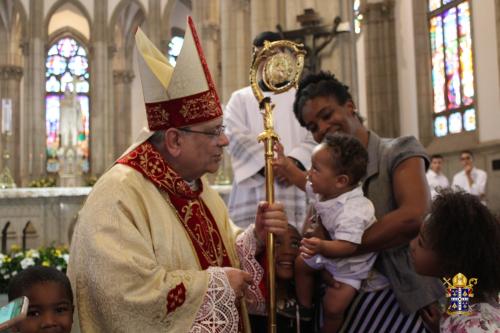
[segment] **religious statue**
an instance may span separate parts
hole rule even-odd
[[[74,80],[73,87],[74,87],[72,92],[68,84],[66,86],[63,99],[61,100],[60,109],[60,147],[66,148],[67,147],[76,147],[79,132],[83,131],[82,116],[81,106],[79,102],[75,91],[76,85],[76,80]]]
[[[76,93],[76,86],[78,79],[73,78],[72,90],[68,83],[65,88],[64,96],[61,100],[60,109],[60,147],[57,154],[60,164],[59,172],[60,180],[60,186],[77,186],[81,185],[81,179],[80,160],[82,156],[78,152],[77,142],[79,133],[83,131],[82,115],[81,106]]]

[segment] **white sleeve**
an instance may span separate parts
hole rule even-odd
[[[222,267],[211,267],[207,269],[209,278],[208,287],[201,306],[196,315],[193,325],[190,330],[191,333],[209,332],[220,333],[238,332],[239,315],[236,306],[236,295],[229,282],[226,274]]]
[[[251,132],[246,119],[248,112],[254,112],[256,117],[260,116],[258,110],[247,110],[244,100],[245,96],[237,91],[231,97],[225,109],[225,118],[226,134],[229,140],[228,150],[230,154],[235,181],[239,183],[246,179],[251,177],[257,173],[260,169],[264,167],[264,159],[262,146],[257,140],[257,135]]]
[[[249,287],[247,291],[246,299],[249,312],[255,314],[266,314],[266,301],[259,288],[259,286],[263,280],[264,276],[264,270],[263,268],[256,259],[257,247],[257,241],[254,235],[254,225],[250,225],[246,230],[237,237],[236,244],[237,251],[240,261],[241,268],[250,274],[253,282]]]
[[[486,185],[487,179],[487,173],[481,170],[477,170],[477,177],[471,187],[471,194],[473,194],[479,196],[483,195],[485,192]]]

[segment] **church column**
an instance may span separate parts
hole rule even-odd
[[[159,48],[162,39],[161,32],[161,0],[148,0],[148,12],[146,22],[147,31],[146,32],[149,39]]]
[[[364,15],[364,30],[366,41],[366,50],[365,54],[367,78],[366,79],[368,113],[368,121],[372,130],[385,137],[395,137],[399,135],[398,90],[397,63],[395,39],[394,0],[383,0],[385,1],[374,3],[367,3]]]
[[[221,20],[221,26],[220,30],[221,34],[221,64],[223,64],[220,89],[220,95],[222,103],[227,103],[233,91],[241,88],[249,84],[249,69],[251,62],[252,42],[253,38],[251,34],[249,14],[250,10],[250,0],[221,0],[221,9],[220,14]]]
[[[131,83],[135,76],[132,70],[113,70],[113,86],[114,104],[113,108],[114,110],[115,128],[113,140],[114,144],[114,156],[118,157],[129,147],[131,140],[131,112],[130,114],[131,106]]]
[[[205,1],[193,1],[193,18],[197,25],[202,43],[205,56],[213,79],[217,87],[219,88],[220,80],[220,29],[219,20],[220,5],[219,0]]]
[[[431,59],[427,12],[428,7],[426,2],[415,1],[413,4],[414,15],[413,20],[415,44],[415,68],[418,74],[416,76],[417,100],[419,141],[426,147],[433,139],[432,112],[429,111],[433,109],[433,95],[430,63]]]
[[[279,4],[277,0],[269,0],[265,1],[250,1],[251,11],[251,36],[252,40],[258,34],[263,31],[276,31],[276,26],[279,22],[280,17],[278,12]]]
[[[24,53],[26,61],[26,69],[24,81],[25,87],[24,103],[25,107],[24,114],[22,115],[21,144],[23,153],[21,157],[21,167],[20,165],[22,185],[26,185],[32,180],[46,175],[46,146],[45,109],[45,31],[43,12],[45,2],[37,0],[30,0],[29,5],[30,11],[30,16],[28,30],[28,40],[24,46]]]
[[[6,98],[11,100],[12,110],[12,121],[11,125],[12,129],[12,135],[9,137],[7,142],[5,142],[3,137],[1,142],[2,152],[6,149],[10,154],[10,158],[7,165],[11,172],[17,185],[21,185],[20,170],[20,152],[20,140],[21,136],[20,115],[20,83],[23,73],[22,67],[13,65],[2,65],[0,68],[0,95],[2,99]],[[2,157],[0,164],[0,171],[4,166]]]
[[[109,48],[107,40],[108,33],[107,20],[107,1],[95,1],[94,6],[94,21],[92,29],[91,72],[91,82],[90,137],[91,173],[95,175],[101,175],[111,164],[114,158],[113,139],[113,123],[112,119],[113,115],[111,105],[112,101],[110,88],[112,79],[110,69]]]

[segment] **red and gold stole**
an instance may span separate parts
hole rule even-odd
[[[231,266],[230,260],[216,223],[209,209],[200,197],[203,190],[202,182],[199,181],[200,186],[197,191],[193,191],[185,181],[173,170],[169,166],[150,142],[144,142],[126,155],[117,160],[117,163],[123,164],[133,168],[139,172],[161,190],[168,194],[171,204],[175,210],[179,220],[185,229],[197,254],[202,269],[206,269],[211,266],[217,266],[222,267]]]

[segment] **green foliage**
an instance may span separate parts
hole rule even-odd
[[[54,267],[61,271],[66,272],[69,257],[69,253],[67,247],[57,247],[53,246],[49,247],[44,247],[37,249],[31,249],[23,252],[18,246],[13,246],[8,254],[0,253],[0,293],[7,293],[8,286],[10,279],[22,270],[35,265],[40,265],[50,267]]]
[[[56,186],[56,179],[52,177],[44,177],[42,178],[41,178],[31,181],[28,186],[31,187],[52,187]]]

